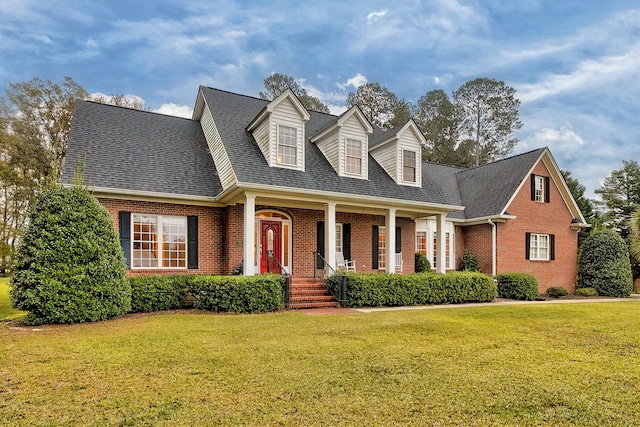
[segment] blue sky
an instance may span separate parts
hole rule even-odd
[[[88,1],[0,0],[0,90],[4,91],[10,83],[26,81],[34,77],[60,82],[68,75],[91,93],[138,95],[153,111],[190,116],[199,84],[254,96],[263,88],[263,78],[276,71],[295,77],[307,91],[323,100],[336,115],[343,111],[347,94],[364,82],[378,82],[399,96],[414,102],[430,90],[442,89],[449,93],[476,77],[496,78],[517,89],[523,127],[516,135],[520,140],[514,154],[548,145],[561,169],[567,169],[586,186],[589,198],[611,170],[622,167],[622,160],[640,160],[640,4],[639,0],[539,0],[315,1],[238,1],[130,0]]]

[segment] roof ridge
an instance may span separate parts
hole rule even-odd
[[[489,165],[493,165],[497,163],[514,159],[518,157],[531,154],[537,151],[544,150],[548,148],[549,147],[546,146],[539,148],[522,153],[494,161],[464,169],[466,171],[468,171],[484,167]]]
[[[194,122],[194,120],[190,118],[186,118],[184,117],[171,115],[148,110],[143,110],[129,107],[110,104],[105,103],[92,100],[77,98],[76,103],[79,101],[84,102],[91,104],[103,106],[108,107],[117,108],[130,111],[151,114],[166,117],[185,120],[189,121]]]

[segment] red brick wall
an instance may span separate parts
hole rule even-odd
[[[223,248],[224,241],[222,224],[223,212],[221,208],[137,201],[106,199],[100,198],[100,202],[109,212],[118,231],[119,227],[119,211],[126,211],[137,213],[182,216],[194,215],[198,216],[198,269],[173,269],[157,268],[129,270],[129,275],[158,274],[222,274],[227,273],[223,267],[225,258]]]
[[[530,177],[528,177],[518,194],[507,208],[508,212],[518,218],[498,225],[497,238],[497,272],[526,272],[534,275],[538,281],[540,293],[544,293],[549,287],[563,287],[574,293],[575,289],[577,270],[577,232],[571,229],[570,225],[573,218],[562,198],[552,178],[550,182],[550,203],[540,203],[531,200],[530,191]],[[545,261],[534,261],[525,259],[525,236],[526,232],[555,235],[555,260]],[[551,176],[544,164],[540,162],[534,169],[533,174],[544,176]]]
[[[456,236],[461,235],[462,245],[456,244],[456,255],[458,264],[465,248],[469,250],[476,256],[479,263],[481,272],[490,275],[492,274],[492,225],[488,224],[482,224],[464,227],[458,227]]]
[[[292,220],[292,275],[296,277],[312,277],[314,266],[313,252],[317,250],[317,221],[324,221],[324,211],[292,208],[282,208],[262,205],[256,206],[256,210],[269,209],[282,212],[290,216]],[[356,261],[357,271],[362,272],[372,272],[372,229],[372,225],[385,226],[385,216],[366,215],[336,212],[336,223],[351,223],[351,258]],[[228,207],[226,221],[229,246],[229,267],[233,268],[242,260],[243,254],[242,246],[236,245],[243,240],[243,225],[244,211],[243,205]],[[415,233],[415,224],[413,220],[402,218],[396,218],[396,224],[402,228],[403,272],[408,273],[414,271]]]

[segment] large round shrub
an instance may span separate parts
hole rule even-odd
[[[538,284],[536,278],[532,275],[528,273],[513,272],[498,274],[495,278],[497,282],[497,288],[499,297],[504,298],[520,300],[534,300],[538,295]]]
[[[578,267],[578,288],[590,287],[595,289],[600,296],[628,297],[633,289],[632,273],[627,245],[618,234],[610,230],[595,232],[584,241]]]
[[[131,310],[131,287],[125,278],[126,268],[124,257],[114,225],[108,213],[86,189],[80,187],[68,188],[57,186],[43,191],[29,209],[28,225],[17,251],[11,285],[11,300],[14,307],[29,312],[25,320],[30,324],[53,323],[71,323],[104,320],[122,315]]]

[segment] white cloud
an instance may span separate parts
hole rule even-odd
[[[162,114],[180,117],[187,118],[191,118],[193,113],[193,108],[185,105],[180,105],[173,103],[166,103],[162,105],[157,109],[151,111]]]
[[[439,77],[435,76],[433,80],[436,85],[437,85],[441,83],[441,79]]]
[[[367,23],[368,25],[373,23],[377,21],[382,17],[383,17],[388,13],[388,9],[383,9],[385,10],[370,12],[367,16]]]
[[[566,74],[555,74],[549,75],[543,80],[533,84],[519,85],[519,98],[523,103],[536,101],[545,98],[568,92],[573,92],[588,88],[592,89],[620,79],[628,79],[632,76],[639,74],[640,66],[640,43],[636,43],[624,54],[616,56],[606,56],[582,61],[573,72]]]
[[[345,88],[351,86],[357,89],[360,86],[367,83],[368,81],[366,77],[360,73],[358,72],[354,77],[347,79],[346,83],[341,87]]]
[[[554,147],[555,150],[565,153],[576,150],[580,150],[585,144],[585,140],[573,130],[563,126],[562,128],[556,129],[545,127],[542,128],[533,135],[520,142],[522,147],[534,149],[539,147],[546,146]]]

